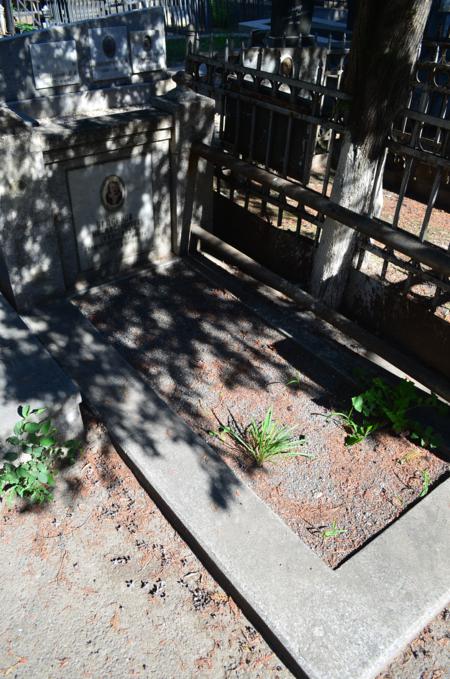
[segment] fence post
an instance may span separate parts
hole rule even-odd
[[[12,9],[11,0],[3,0],[3,3],[5,11],[5,18],[6,28],[7,32],[11,35],[15,35],[15,27]]]
[[[190,53],[194,53],[196,50],[196,38],[197,34],[196,29],[192,23],[190,23],[187,28],[186,35],[186,57],[188,57]]]
[[[206,0],[205,5],[205,30],[206,32],[210,32],[212,31],[211,22],[211,15],[210,0]]]

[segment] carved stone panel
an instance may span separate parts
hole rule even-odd
[[[34,80],[36,89],[42,89],[80,83],[76,45],[75,39],[65,41],[54,41],[45,43],[31,44],[30,49]]]
[[[125,26],[90,28],[89,35],[91,50],[91,67],[92,79],[96,81],[109,80],[119,78],[129,77],[131,73],[131,69],[128,44],[127,29]]]
[[[151,248],[154,228],[153,213],[152,187],[151,183],[152,169],[151,154],[145,155],[69,170],[68,179],[80,268],[81,271],[93,270],[112,262],[132,264],[137,261],[139,255]]]

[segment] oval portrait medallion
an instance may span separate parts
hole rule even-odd
[[[116,42],[113,36],[108,35],[102,40],[102,45],[103,51],[106,56],[111,59],[115,56],[116,52]]]
[[[101,189],[101,200],[104,207],[110,211],[118,210],[124,203],[126,192],[125,186],[121,178],[116,175],[110,175],[104,179]]]

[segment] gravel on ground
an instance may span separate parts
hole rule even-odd
[[[47,506],[28,508],[8,508],[4,502],[0,504],[0,534],[2,566],[2,614],[0,618],[0,677],[11,679],[125,679],[131,678],[178,679],[194,677],[222,678],[287,679],[291,675],[231,599],[208,573],[193,553],[163,516],[113,448],[103,427],[87,415],[89,426],[86,451],[76,465],[58,475],[55,499]]]
[[[112,446],[104,429],[89,413],[85,413],[88,429],[86,449],[78,462],[59,476],[55,499],[50,505],[32,509],[0,505],[0,539],[2,546],[2,615],[0,619],[0,676],[12,679],[192,679],[287,679],[292,676],[231,599],[209,574],[141,487]],[[377,679],[447,679],[450,665],[449,610],[445,609]]]

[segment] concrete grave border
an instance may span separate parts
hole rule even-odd
[[[450,480],[446,481],[334,572],[327,566],[247,487],[241,483],[215,452],[183,423],[77,309],[68,301],[46,308],[40,315],[24,318],[61,366],[78,385],[85,399],[96,411],[124,456],[146,481],[147,486],[179,526],[188,534],[245,605],[244,612],[257,619],[284,651],[282,656],[296,676],[314,679],[372,679],[450,600],[450,542],[446,537],[449,533]]]
[[[19,419],[18,410],[19,405],[29,405],[33,408],[46,407],[48,412],[40,418],[50,417],[64,439],[83,438],[84,428],[79,408],[81,396],[75,385],[63,371],[0,293],[0,447],[5,453],[9,447],[4,445],[7,437],[12,435],[14,426]],[[0,461],[4,455],[0,449]]]

